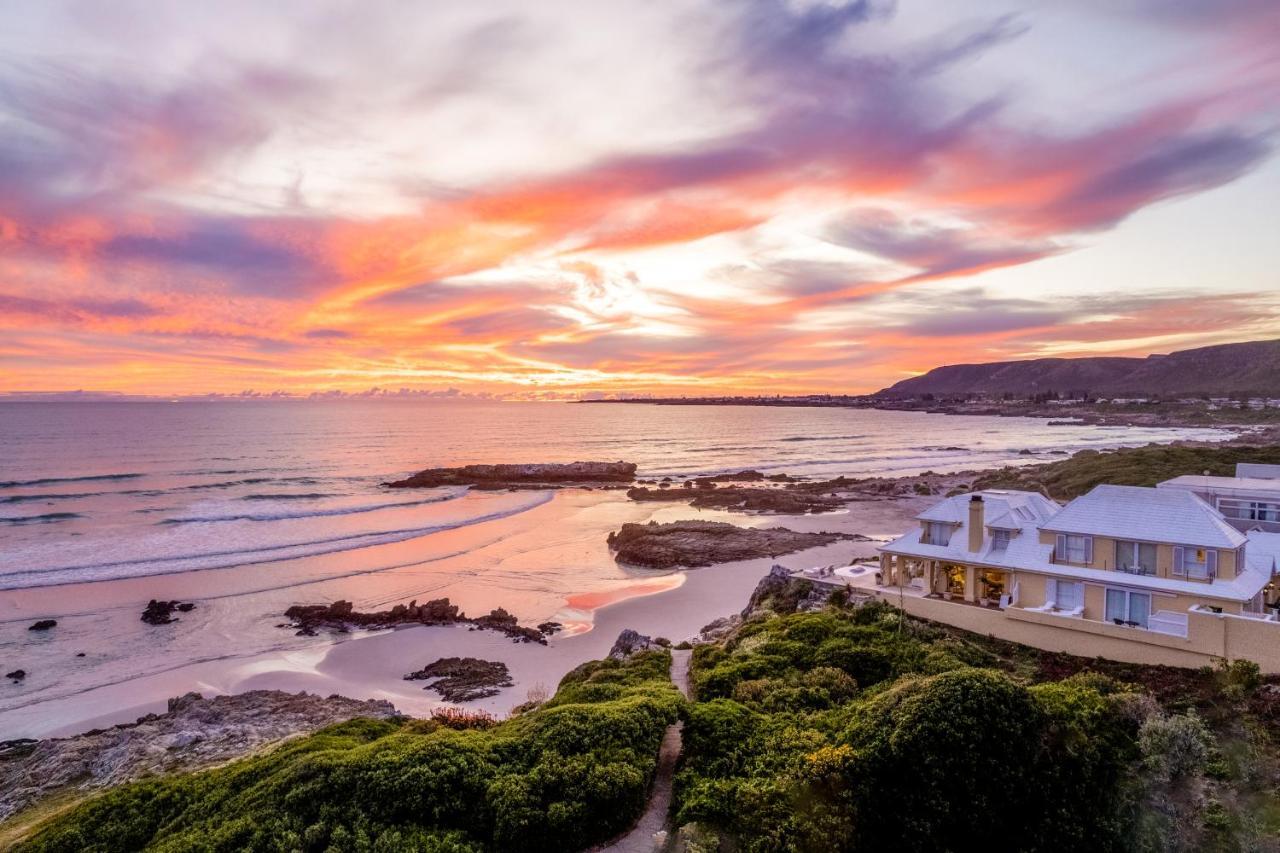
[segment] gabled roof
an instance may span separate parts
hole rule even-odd
[[[1154,488],[1100,484],[1087,494],[1075,499],[1045,523],[1041,528],[1050,532],[1075,533],[1150,542],[1171,543],[1211,548],[1235,549],[1246,541],[1245,536],[1230,525],[1211,506],[1191,492],[1176,488]]]
[[[966,525],[968,518],[970,501],[975,494],[982,496],[984,503],[984,524],[989,527],[1008,529],[1020,529],[1041,524],[1061,508],[1058,504],[1038,493],[1012,490],[988,490],[980,492],[960,494],[944,499],[916,516],[920,520]]]

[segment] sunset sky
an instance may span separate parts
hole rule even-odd
[[[572,397],[593,393],[867,392],[942,363],[1056,355],[1139,354],[1280,335],[1280,4],[1270,0],[1076,0],[855,2],[682,0],[655,2],[9,2],[0,6],[0,392],[91,390],[164,395],[417,389],[519,397]]]

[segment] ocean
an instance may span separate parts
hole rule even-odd
[[[945,472],[1049,460],[1078,449],[1136,445],[1173,438],[1169,430],[1126,427],[1045,426],[1045,421],[994,417],[961,417],[856,409],[414,401],[262,402],[21,403],[0,405],[0,590],[235,567],[368,549],[526,512],[551,498],[542,492],[466,501],[466,489],[388,490],[379,484],[422,468],[493,462],[559,462],[580,459],[633,461],[642,477],[709,475],[746,468],[814,477]],[[1178,430],[1178,437],[1221,437],[1217,430]]]
[[[399,708],[421,713],[429,702],[421,688],[399,677],[444,654],[503,654],[519,680],[554,685],[569,668],[605,654],[621,627],[686,638],[716,617],[737,611],[772,561],[768,558],[689,571],[655,571],[619,566],[608,551],[606,537],[623,524],[691,518],[857,533],[881,539],[899,534],[929,498],[855,503],[835,513],[803,517],[747,516],[671,503],[632,502],[619,489],[546,491],[389,490],[379,484],[426,467],[492,462],[633,461],[645,478],[714,474],[747,468],[815,477],[954,471],[1059,459],[1075,450],[1194,438],[1226,438],[1222,431],[1053,426],[1037,420],[842,409],[435,401],[242,402],[0,404],[0,660],[27,677],[0,690],[0,739],[76,732],[162,710],[166,699],[193,690],[218,693],[265,687],[392,699]],[[546,648],[496,648],[483,632],[422,629],[421,640],[352,635],[301,637],[282,623],[289,605],[347,599],[362,611],[446,596],[474,617],[501,605],[527,625],[553,619],[566,627]],[[876,543],[859,540],[778,558],[796,567],[871,556]],[[195,602],[176,624],[153,627],[138,618],[150,598]],[[488,701],[498,714],[524,699],[514,690]],[[414,650],[391,660],[371,650],[406,646]],[[57,619],[52,631],[28,631],[36,619]]]

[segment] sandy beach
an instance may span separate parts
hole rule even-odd
[[[399,560],[408,543],[385,545],[379,559],[392,567],[327,575],[324,562],[308,561],[312,581],[235,593],[236,569],[7,592],[4,603],[4,638],[37,646],[27,685],[8,685],[0,714],[0,738],[64,736],[162,711],[168,698],[193,690],[208,695],[266,688],[391,700],[404,714],[423,715],[446,703],[403,675],[444,656],[475,657],[507,663],[515,686],[467,706],[503,716],[538,686],[553,691],[562,676],[580,663],[603,657],[623,628],[677,641],[694,635],[709,621],[740,609],[757,582],[775,561],[795,568],[844,561],[874,553],[875,542],[845,542],[788,555],[678,571],[655,571],[618,567],[605,546],[606,533],[626,521],[723,520],[746,526],[784,526],[796,530],[832,530],[882,538],[895,534],[926,499],[916,498],[850,503],[845,511],[809,516],[753,516],[692,509],[682,504],[636,504],[617,491],[562,490],[525,514],[428,537],[425,560],[423,539],[413,543],[419,560]],[[545,646],[515,643],[501,634],[459,626],[422,627],[306,638],[278,626],[288,604],[348,597],[362,607],[445,594],[474,615],[501,604],[528,624],[551,618],[568,626]],[[154,596],[194,601],[197,608],[175,625],[155,627],[137,621],[142,604]],[[529,582],[540,566],[583,566],[564,589],[545,589]],[[29,621],[51,615],[60,621],[56,634],[26,637]],[[491,583],[475,583],[482,564],[492,571]],[[272,579],[289,577],[289,564],[278,563]],[[58,602],[75,602],[75,608],[59,613]],[[120,648],[103,647],[106,637]]]

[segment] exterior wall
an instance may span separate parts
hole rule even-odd
[[[1084,566],[1088,568],[1112,571],[1116,570],[1116,539],[1102,536],[1093,536],[1092,562]],[[1173,575],[1174,544],[1156,543],[1156,577],[1169,578],[1207,584],[1212,584],[1212,579],[1199,579]],[[1236,578],[1236,552],[1232,550],[1218,550],[1218,577],[1224,581]],[[1052,546],[1056,544],[1056,533],[1040,531],[1040,543]],[[1067,562],[1063,565],[1075,565]]]
[[[1188,613],[1188,636],[1184,638],[1130,628],[1119,627],[1103,622],[1026,611],[1026,606],[1039,606],[1026,599],[1038,593],[1042,604],[1043,584],[1037,589],[1031,576],[1019,573],[1021,605],[1004,611],[936,599],[896,595],[892,589],[874,588],[867,591],[890,604],[903,607],[910,615],[1046,650],[1134,663],[1192,667],[1212,665],[1224,659],[1246,658],[1257,663],[1265,674],[1280,674],[1280,624],[1231,615],[1194,612]]]

